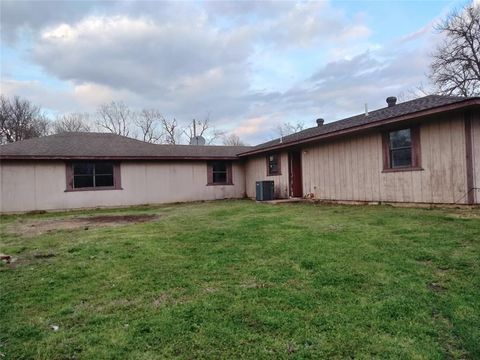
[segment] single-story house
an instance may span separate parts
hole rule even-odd
[[[148,143],[108,133],[67,133],[26,140],[0,146],[0,212],[81,208],[103,206],[118,206],[232,198],[255,197],[255,182],[261,180],[274,180],[276,198],[300,197],[336,201],[430,203],[451,204],[480,204],[480,97],[467,98],[432,95],[398,104],[394,97],[387,98],[387,107],[325,124],[321,118],[314,127],[252,147],[230,146],[162,145]]]

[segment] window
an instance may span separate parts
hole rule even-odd
[[[278,153],[275,153],[267,155],[267,175],[270,176],[281,175],[280,155]]]
[[[91,189],[95,190],[110,189],[120,189],[119,165],[111,162],[74,162],[76,163],[67,164],[67,190],[86,190]]]
[[[213,161],[208,163],[207,167],[208,177],[208,185],[232,185],[232,169],[231,162],[225,161]]]
[[[220,161],[216,162],[215,161],[212,165],[213,182],[214,184],[221,183],[226,183],[227,181],[227,166],[226,162]]]
[[[383,141],[384,145],[384,170],[412,170],[420,169],[420,152],[419,129],[415,127],[416,128],[409,128],[385,132]]]
[[[395,131],[389,133],[389,142],[390,160],[391,168],[406,167],[412,166],[412,150],[411,129],[405,129],[401,130]]]

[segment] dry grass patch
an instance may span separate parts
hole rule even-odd
[[[8,225],[6,229],[7,232],[28,237],[33,237],[60,230],[77,230],[81,229],[88,230],[94,228],[119,226],[129,224],[143,223],[156,220],[160,217],[158,215],[144,214],[139,214],[137,215],[107,215],[83,217],[70,217],[50,219],[18,221]]]

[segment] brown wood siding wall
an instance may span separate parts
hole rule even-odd
[[[422,171],[383,172],[383,153],[381,132],[375,132],[317,145],[306,147],[302,153],[304,195],[312,193],[316,199],[336,200],[405,202],[440,203],[466,203],[466,172],[465,133],[463,115],[447,118],[445,117],[420,125],[421,159]]]
[[[246,193],[248,197],[255,198],[255,181],[270,180],[274,181],[275,191],[275,198],[288,198],[288,152],[280,152],[281,175],[267,176],[267,159],[264,154],[250,158],[245,162],[246,188]]]
[[[473,185],[475,189],[474,192],[475,196],[474,199],[475,203],[480,204],[480,112],[472,112],[471,115],[472,137],[472,155],[473,165],[474,181]]]
[[[239,162],[232,162],[233,185],[225,185],[207,186],[207,161],[194,161],[190,162],[182,161],[125,161],[120,164],[122,190],[74,191],[70,192],[66,191],[66,167],[64,161],[2,161],[0,165],[0,212],[8,212],[38,210],[67,209],[114,206],[125,206],[132,205],[220,199],[231,198],[241,198],[245,197],[244,166]]]

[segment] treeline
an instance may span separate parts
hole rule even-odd
[[[204,137],[207,144],[222,143],[226,145],[244,145],[237,135],[229,134],[219,131],[212,125],[208,116],[202,120],[193,120],[186,123],[179,123],[175,118],[169,119],[163,116],[158,109],[150,109],[134,110],[122,102],[111,102],[100,105],[95,113],[74,113],[64,114],[53,119],[48,116],[41,108],[28,100],[17,96],[10,98],[0,94],[0,142],[4,144],[31,138],[67,132],[110,132],[120,135],[134,138],[151,143],[166,144],[188,144],[194,135]]]

